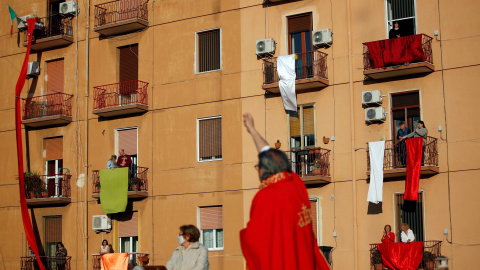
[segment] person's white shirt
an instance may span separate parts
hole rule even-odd
[[[402,231],[401,236],[401,241],[405,243],[407,243],[408,239],[411,242],[415,241],[415,237],[412,230],[408,228],[407,233],[406,235],[404,231]]]

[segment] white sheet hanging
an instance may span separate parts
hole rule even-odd
[[[295,54],[289,55],[281,56],[277,58],[277,72],[280,79],[279,84],[280,93],[281,95],[285,110],[297,111],[297,105],[295,89],[295,81],[296,77],[295,68]]]
[[[383,201],[383,169],[384,157],[385,141],[379,141],[375,142],[368,142],[369,147],[370,165],[370,183],[368,192],[367,201],[377,204]]]

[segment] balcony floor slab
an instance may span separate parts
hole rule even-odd
[[[26,126],[33,127],[40,127],[56,125],[69,124],[72,120],[73,119],[69,116],[61,115],[51,115],[53,116],[49,116],[34,118],[23,120],[22,119],[22,124]]]
[[[330,84],[329,83],[328,79],[317,77],[312,78],[300,79],[299,79],[295,81],[295,91],[298,92],[305,92],[312,89],[317,88],[322,88],[326,87]],[[272,93],[280,93],[279,87],[279,83],[277,82],[278,83],[264,84],[262,87],[262,89],[266,90]]]
[[[138,18],[132,18],[134,19],[130,19],[116,22],[94,27],[93,30],[98,33],[102,35],[108,36],[131,32],[142,29],[146,27],[148,27],[148,21]]]
[[[64,35],[58,35],[56,36],[48,37],[35,40],[32,40],[31,49],[34,50],[38,51],[53,48],[65,46],[67,46],[73,43],[73,37]],[[27,42],[24,42],[23,46],[27,47]]]
[[[71,198],[69,197],[48,197],[44,198],[35,198],[27,199],[27,206],[34,206],[53,205],[63,205],[71,203]]]
[[[401,178],[401,177],[405,178],[407,169],[405,168],[400,168],[396,169],[384,170],[384,178]],[[420,173],[421,177],[426,177],[434,175],[439,173],[439,167],[435,166],[422,166],[421,169]],[[367,176],[370,177],[370,171],[367,171]]]
[[[391,67],[383,68],[376,69],[364,70],[364,75],[373,79],[382,79],[394,77],[410,75],[417,74],[434,72],[435,70],[434,65],[426,62],[419,63],[412,63],[407,65],[403,65]]]
[[[95,114],[102,117],[111,117],[130,114],[142,113],[148,111],[148,107],[147,105],[139,104],[131,104],[129,105],[117,106],[98,109],[93,110],[93,114]]]

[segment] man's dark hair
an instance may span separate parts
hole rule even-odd
[[[272,175],[285,171],[291,172],[291,164],[286,154],[282,151],[275,149],[271,149],[262,152],[258,154],[259,162],[258,167],[264,171],[260,178],[262,181],[266,179]]]
[[[404,125],[406,123],[403,121],[402,120],[399,124],[399,126]]]

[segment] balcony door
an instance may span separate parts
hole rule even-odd
[[[131,104],[136,102],[138,87],[138,44],[133,44],[123,47],[119,47],[119,80],[120,84],[119,91],[119,105],[126,105]]]
[[[118,223],[119,248],[118,252],[123,253],[134,253],[139,251],[138,230],[138,211],[127,211],[117,215]],[[136,260],[136,255],[130,255],[129,259],[131,264],[135,266]]]
[[[62,216],[44,216],[44,238],[45,256],[55,256],[56,254],[57,243],[62,241]]]
[[[413,232],[415,236],[415,241],[424,241],[424,224],[423,201],[423,193],[421,190],[418,195],[418,200],[415,205],[413,209],[415,211],[404,211],[405,203],[403,199],[403,193],[395,194],[395,201],[396,229],[395,233],[397,238],[397,241],[401,241],[401,223],[407,223]]]
[[[45,108],[46,112],[45,116],[49,116],[58,114],[62,114],[63,110],[63,97],[62,93],[64,92],[64,59],[55,59],[57,60],[47,61],[47,95],[46,104]]]
[[[400,122],[404,121],[406,125],[412,133],[417,126],[417,124],[420,119],[420,100],[419,91],[410,91],[406,92],[392,93],[391,96],[391,102],[392,128],[392,137],[396,143],[397,139],[398,140],[396,135],[400,127]]]
[[[63,188],[63,182],[62,184],[63,176],[62,172],[63,166],[63,137],[57,137],[55,138],[51,138],[45,139],[46,165],[46,187],[49,197],[56,197],[64,195]]]
[[[305,13],[301,14],[287,17],[288,31],[288,40],[289,54],[297,54],[297,58],[295,64],[296,78],[299,79],[311,77],[313,74],[313,61],[312,42],[311,38],[312,32],[312,13]]]
[[[310,154],[308,149],[315,147],[315,128],[314,109],[314,105],[300,105],[298,108],[298,115],[289,115],[290,135],[290,149],[292,150],[290,153],[290,157],[292,164],[292,170],[298,174],[302,175],[311,174],[313,171],[315,162],[314,155]]]
[[[399,26],[400,36],[416,35],[416,19],[415,0],[386,0],[387,26],[387,30],[386,32],[388,37],[389,30],[393,28],[395,23],[398,22]]]

